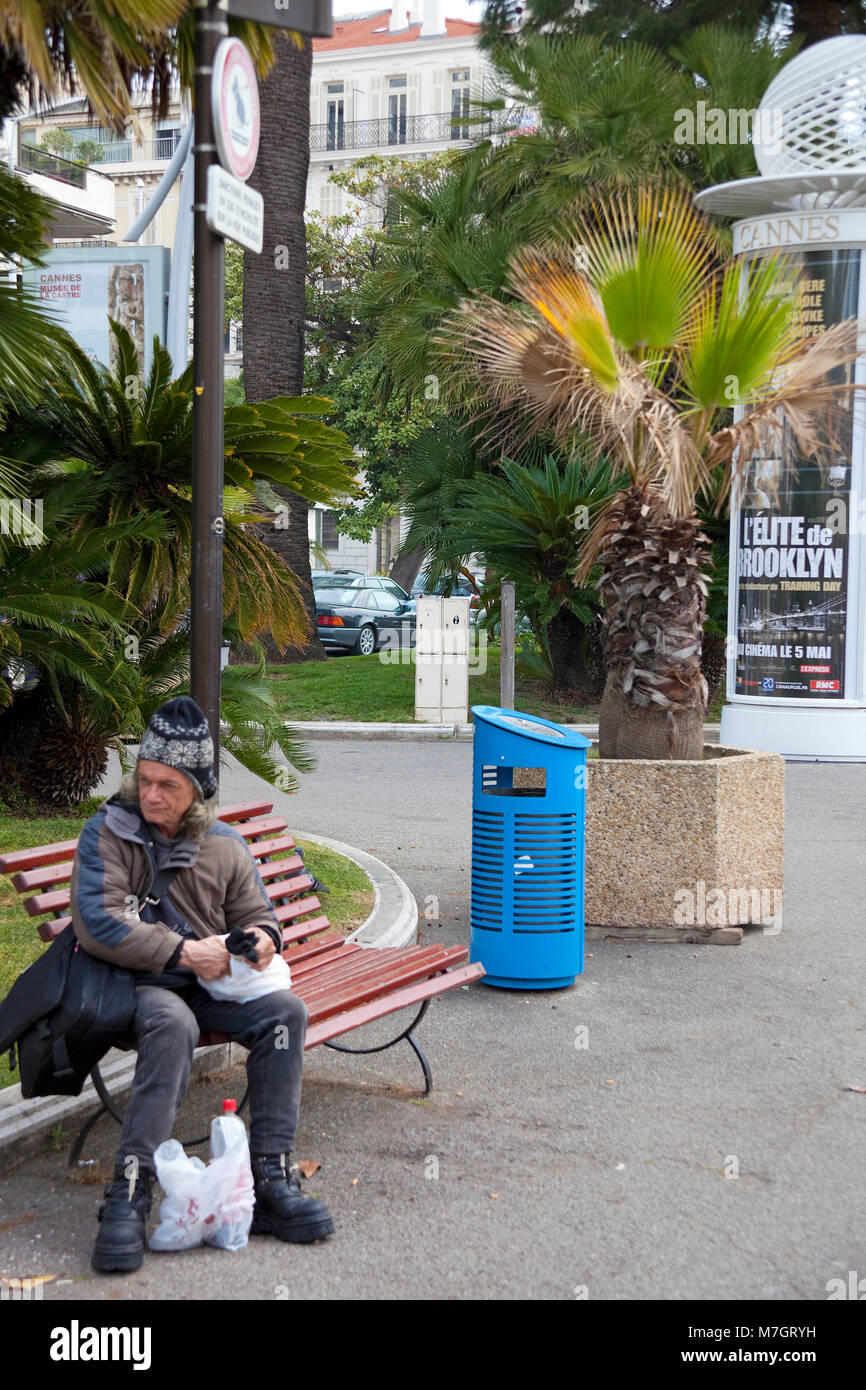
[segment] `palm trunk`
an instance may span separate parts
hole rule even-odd
[[[607,758],[698,759],[702,756],[703,724],[707,701],[707,684],[701,672],[702,633],[706,606],[707,580],[702,572],[708,564],[707,543],[698,518],[672,519],[657,494],[645,485],[629,488],[614,504],[611,528],[601,550],[603,573],[601,588],[605,607],[607,681],[600,716],[600,755]]]
[[[264,198],[264,241],[261,256],[245,253],[243,304],[244,342],[244,381],[246,400],[256,402],[280,395],[300,395],[303,389],[306,249],[304,214],[309,157],[310,82],[312,55],[309,39],[300,50],[281,31],[276,37],[277,62],[259,88],[261,105],[261,140],[257,164],[250,182]],[[265,644],[269,657],[291,662],[326,658],[317,634],[309,554],[308,505],[301,497],[276,487],[289,509],[276,526],[262,526],[260,536],[282,557],[297,576],[309,622],[309,637],[304,646],[279,652],[272,640]]]
[[[590,654],[591,629],[566,607],[562,607],[546,628],[555,686],[573,692],[586,699],[592,699],[597,693],[597,677],[592,665]]]
[[[843,31],[843,18],[844,0],[792,0],[791,8],[793,13],[793,35],[804,35],[804,48],[827,39],[841,35]]]
[[[409,592],[419,573],[425,558],[424,551],[418,550],[409,552],[404,550],[398,554],[389,574],[391,578]]]

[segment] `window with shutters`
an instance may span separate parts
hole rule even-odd
[[[342,204],[342,190],[328,180],[322,186],[320,197],[320,206],[322,214],[326,217],[335,217],[341,215],[343,209]]]
[[[331,150],[345,148],[345,131],[344,84],[340,82],[326,84],[326,149]]]
[[[407,137],[407,80],[406,75],[388,78],[388,144],[405,144]]]
[[[462,123],[468,121],[470,106],[470,69],[460,69],[451,72],[451,139],[469,139],[469,125]]]

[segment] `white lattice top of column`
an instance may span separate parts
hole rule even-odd
[[[833,38],[810,47],[786,65],[769,85],[754,123],[753,144],[758,166],[764,176],[802,174],[819,171],[866,169],[866,34]]]

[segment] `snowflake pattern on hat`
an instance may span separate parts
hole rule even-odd
[[[218,786],[214,773],[214,745],[203,711],[191,697],[179,697],[159,707],[152,716],[141,741],[138,758],[165,764],[179,770],[191,780],[204,800],[217,793]]]

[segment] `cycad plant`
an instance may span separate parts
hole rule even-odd
[[[39,476],[48,487],[52,476],[86,473],[92,490],[90,510],[75,521],[78,528],[113,524],[141,515],[162,518],[162,528],[145,538],[117,544],[106,553],[105,582],[149,618],[158,612],[163,633],[175,629],[188,608],[191,559],[192,419],[192,365],[172,380],[170,357],[156,340],[147,382],[139,383],[136,349],[127,330],[113,322],[113,368],[92,364],[82,351],[70,344],[71,369],[46,381],[38,409],[23,403],[10,415],[0,440],[0,451],[21,470]],[[321,423],[330,403],[320,399],[281,397],[254,405],[234,405],[225,411],[225,523],[224,616],[247,638],[270,632],[280,648],[299,643],[305,635],[306,618],[294,575],[252,528],[258,525],[280,526],[285,508],[271,489],[276,483],[305,499],[335,504],[354,491],[351,450],[341,432]]]
[[[187,690],[191,552],[191,369],[173,382],[167,355],[157,342],[147,383],[139,383],[135,349],[129,334],[115,324],[116,360],[113,370],[95,366],[70,343],[70,369],[45,381],[39,410],[20,400],[7,416],[0,446],[16,488],[43,506],[44,534],[40,544],[28,546],[13,537],[0,546],[0,737],[6,757],[5,778],[45,803],[68,804],[88,795],[105,766],[107,749],[141,733],[155,705]],[[226,411],[224,636],[255,643],[257,633],[273,633],[281,646],[302,639],[306,621],[293,574],[256,533],[257,524],[280,524],[280,502],[270,489],[274,481],[302,496],[334,504],[353,488],[349,449],[343,435],[320,422],[330,403],[313,398],[283,398]],[[222,676],[224,747],[252,770],[273,780],[279,771],[270,751],[275,744],[298,771],[311,766],[308,754],[286,735],[260,668],[254,676],[230,670]],[[291,791],[295,780],[286,768],[279,785]]]
[[[534,441],[513,457],[484,466],[469,432],[448,421],[422,435],[411,448],[404,473],[405,495],[404,514],[411,520],[404,545],[427,556],[427,573],[432,582],[458,574],[474,554],[484,562],[485,578],[481,596],[485,625],[496,624],[502,580],[514,581],[517,607],[530,624],[556,685],[591,696],[598,677],[595,633],[600,602],[592,582],[575,583],[580,539],[615,490],[607,460],[594,458],[586,448],[570,455]]]
[[[850,321],[801,342],[796,335],[792,275],[773,259],[718,265],[716,236],[684,188],[657,186],[591,204],[559,255],[523,252],[511,264],[509,305],[478,297],[465,301],[446,329],[465,400],[498,401],[508,428],[521,410],[526,433],[549,429],[567,445],[581,432],[606,454],[624,485],[586,538],[579,578],[600,558],[606,629],[607,682],[601,708],[601,756],[649,758],[700,758],[707,689],[700,663],[707,590],[707,546],[696,511],[696,499],[719,467],[727,483],[738,459],[762,453],[787,430],[803,454],[821,458],[840,387],[827,385],[827,372],[856,358],[857,324]],[[740,419],[729,422],[731,406],[743,407]]]

